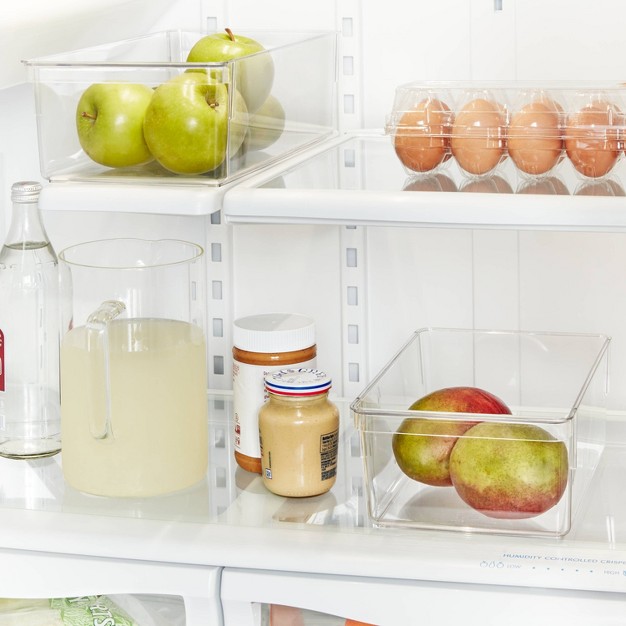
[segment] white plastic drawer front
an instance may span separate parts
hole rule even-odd
[[[379,580],[368,578],[306,575],[280,572],[227,569],[223,571],[221,592],[225,626],[260,626],[259,603],[281,604],[329,614],[338,617],[336,625],[343,626],[346,617],[378,626],[397,626],[401,624],[451,624],[462,623],[466,626],[526,626],[530,624],[542,626],[565,622],[570,626],[586,626],[590,624],[619,625],[624,624],[624,605],[626,594],[550,590],[538,588],[520,588],[492,585],[464,585],[423,581],[412,582],[393,579]]]

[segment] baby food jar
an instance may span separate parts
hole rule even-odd
[[[235,458],[238,465],[246,471],[261,473],[258,418],[259,410],[267,398],[264,381],[266,375],[289,366],[300,367],[316,367],[315,323],[311,318],[302,315],[271,313],[245,317],[235,320],[233,331],[233,393],[235,442]]]
[[[324,372],[316,369],[301,368],[281,370],[265,376],[265,384],[269,395],[268,400],[259,411],[259,427],[262,461],[262,475],[265,486],[275,494],[293,497],[315,496],[329,491],[336,481],[339,428],[339,410],[327,397],[332,381]]]

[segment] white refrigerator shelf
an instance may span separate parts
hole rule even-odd
[[[185,216],[209,215],[223,209],[225,221],[231,223],[284,223],[508,229],[602,231],[626,231],[626,159],[622,159],[608,178],[595,181],[580,179],[567,160],[558,165],[554,175],[533,181],[520,176],[508,158],[493,175],[477,179],[468,179],[451,159],[433,175],[409,176],[394,153],[390,138],[377,130],[347,133],[321,142],[256,173],[219,187],[211,187],[187,178],[176,184],[151,184],[146,180],[131,180],[132,184],[113,182],[82,182],[54,180],[42,192],[41,205],[44,210],[107,211]]]
[[[120,593],[134,570],[153,567],[155,577],[162,569],[179,568],[192,579],[194,570],[205,579],[204,567],[262,569],[311,575],[372,577],[378,579],[483,584],[626,593],[626,504],[621,491],[626,462],[624,423],[618,418],[607,422],[608,441],[591,485],[585,493],[570,533],[563,539],[512,537],[455,532],[372,528],[366,516],[359,441],[350,419],[348,402],[338,400],[344,426],[337,483],[329,493],[314,498],[290,499],[273,495],[265,489],[259,476],[242,471],[235,463],[231,433],[231,396],[227,392],[210,394],[210,464],[206,481],[190,490],[165,497],[146,499],[116,499],[95,497],[76,492],[63,482],[60,457],[30,461],[0,460],[0,564],[11,565],[16,574],[7,585],[15,596],[38,594],[73,595],[90,592],[101,578],[90,581],[74,566],[75,575],[52,580],[46,576],[32,577],[32,562],[20,558],[37,554],[87,564],[99,559],[109,568],[128,566],[129,576],[116,575],[116,589],[105,584],[100,593]],[[184,594],[182,578],[171,593]],[[144,585],[128,592],[148,593]],[[164,592],[165,583],[159,583],[155,592]],[[197,586],[186,595],[197,595]],[[88,590],[79,587],[84,580]]]
[[[559,164],[554,175],[531,181],[520,177],[510,159],[505,160],[492,175],[475,179],[467,178],[451,158],[438,172],[429,175],[409,176],[396,156],[390,138],[376,131],[359,131],[328,141],[295,159],[243,180],[224,195],[224,220],[233,223],[310,223],[395,226],[602,231],[618,231],[626,228],[626,197],[624,186],[626,163],[622,160],[606,180],[581,180],[567,160]]]

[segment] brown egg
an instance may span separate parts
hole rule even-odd
[[[487,173],[494,169],[503,158],[505,142],[505,114],[502,106],[495,102],[481,98],[477,98],[465,105],[457,115],[452,128],[451,145],[452,153],[460,167],[468,173],[478,175]]]
[[[449,138],[453,115],[448,106],[439,99],[425,99],[418,104],[415,109],[405,112],[399,120],[394,137],[394,147],[397,155],[403,164],[409,169],[416,172],[429,172],[449,157]]]
[[[507,146],[509,155],[519,170],[527,174],[536,175],[544,174],[552,169],[559,161],[563,148],[558,107],[553,103],[545,100],[532,102],[524,106],[511,117],[507,134]]]
[[[613,105],[606,102],[595,102],[568,116],[565,132],[565,146],[567,154],[575,169],[585,176],[592,178],[602,177],[610,171],[617,162],[620,152],[619,148],[618,123],[617,118],[620,111]]]

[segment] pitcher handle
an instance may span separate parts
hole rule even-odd
[[[104,386],[104,402],[105,412],[103,425],[96,424],[94,419],[90,422],[90,429],[91,434],[95,439],[104,440],[109,439],[113,437],[113,432],[111,418],[111,390],[110,367],[109,332],[109,323],[123,312],[127,308],[123,302],[115,300],[106,300],[96,310],[91,313],[87,319],[86,325],[88,332],[92,331],[98,334],[98,338],[102,343]]]

